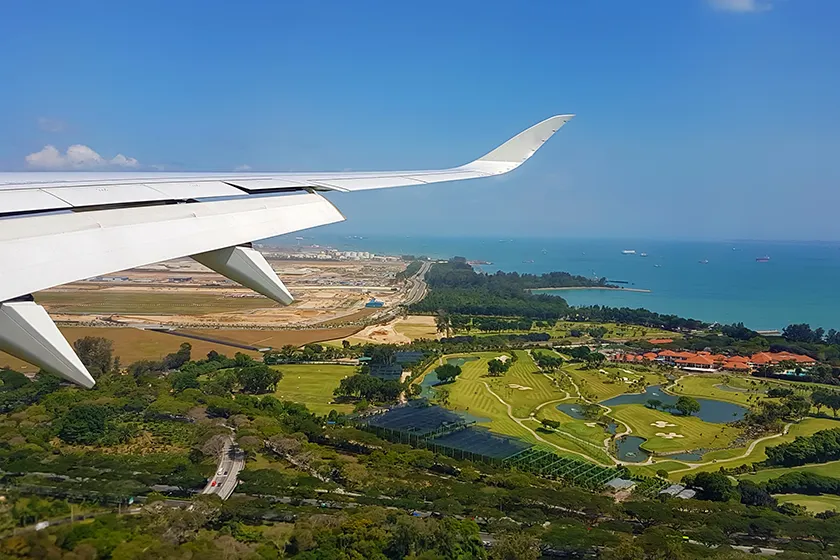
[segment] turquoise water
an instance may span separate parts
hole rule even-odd
[[[695,398],[700,404],[700,411],[694,415],[707,423],[726,423],[742,419],[748,410],[744,407],[728,402],[704,398]],[[649,399],[658,399],[663,403],[672,405],[677,402],[678,397],[663,392],[659,386],[648,386],[644,393],[628,393],[600,402],[604,405],[611,407],[616,405],[629,404],[646,404]]]
[[[836,296],[840,281],[840,243],[770,242],[693,242],[622,240],[546,239],[498,239],[377,236],[360,239],[314,234],[300,243],[291,236],[276,238],[274,242],[280,245],[295,245],[299,243],[328,245],[343,250],[366,250],[384,254],[411,254],[442,258],[460,255],[472,260],[487,260],[494,264],[481,267],[488,272],[499,270],[538,273],[560,270],[587,276],[596,276],[628,282],[627,287],[650,289],[651,293],[582,290],[560,292],[573,305],[599,304],[620,307],[643,307],[660,312],[726,323],[741,321],[753,329],[780,329],[791,323],[806,322],[826,328],[840,328],[840,299]],[[769,255],[770,262],[756,263],[755,258]],[[637,255],[623,255],[622,250],[637,250]]]

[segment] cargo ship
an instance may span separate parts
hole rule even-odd
[[[624,250],[623,249],[622,254],[628,255],[632,255],[636,254],[636,251],[634,250]]]
[[[761,256],[763,257],[758,257],[754,260],[756,260],[756,262],[760,262],[762,263],[771,261],[769,256]]]

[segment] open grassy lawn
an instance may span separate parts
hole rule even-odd
[[[818,513],[831,510],[840,511],[840,496],[824,494],[815,496],[800,494],[778,494],[773,496],[781,503],[792,503],[804,506],[813,513]]]
[[[575,419],[558,410],[555,405],[551,404],[540,409],[536,416],[537,420],[548,419],[561,422],[561,430],[592,443],[600,445],[608,435],[604,428],[591,421]],[[574,399],[561,401],[564,403],[572,403],[576,402]]]
[[[608,374],[615,374],[622,378],[626,377],[632,381],[641,377],[645,377],[646,385],[657,384],[661,382],[663,378],[659,373],[651,372],[642,373],[621,367],[607,366],[599,369],[609,373],[604,373],[598,370],[586,369],[585,364],[569,364],[561,369],[572,378],[584,395],[588,395],[595,401],[601,401],[629,392],[629,384],[621,380],[613,381]]]
[[[787,434],[779,437],[759,442],[749,456],[731,461],[712,463],[706,466],[698,468],[692,472],[709,471],[716,471],[722,466],[730,468],[762,461],[766,458],[765,449],[769,446],[773,446],[792,441],[797,436],[811,435],[821,430],[828,429],[840,426],[840,422],[827,419],[809,417],[792,426]],[[746,451],[747,447],[740,447],[710,452],[703,456],[703,461],[723,460],[743,455]]]
[[[677,384],[669,389],[674,394],[714,399],[731,402],[745,406],[753,406],[766,398],[763,394],[727,390],[720,387],[724,385],[739,388],[744,384],[752,390],[759,390],[767,388],[759,382],[754,386],[737,376],[701,374],[703,375],[693,375],[682,378]]]
[[[584,336],[577,338],[571,338],[571,340],[587,340],[591,338],[585,332],[587,330],[594,327],[604,327],[608,331],[604,338],[625,340],[634,339],[678,339],[682,336],[672,332],[659,329],[633,325],[625,325],[614,323],[601,323],[579,322],[559,321],[548,332],[555,338],[564,338],[569,337],[572,330],[584,331]]]
[[[226,296],[222,293],[192,293],[188,291],[170,292],[163,290],[134,291],[99,289],[79,291],[47,291],[37,293],[37,301],[46,307],[48,311],[62,313],[142,314],[151,315],[199,315],[222,312],[241,311],[273,307],[280,305],[262,296],[234,298]]]
[[[785,474],[792,472],[807,472],[836,478],[840,478],[840,461],[831,461],[833,462],[818,464],[811,464],[794,467],[787,467],[761,470],[754,473],[742,475],[738,477],[756,482],[763,482],[772,478],[776,478]]]
[[[353,407],[351,404],[330,404],[333,399],[333,391],[339,384],[342,378],[353,375],[356,369],[352,366],[311,364],[288,364],[275,367],[283,372],[283,379],[279,382],[274,395],[281,400],[288,400],[305,404],[309,409],[318,414],[326,414],[333,409],[339,412],[351,412]]]
[[[437,330],[435,322],[435,317],[431,316],[410,315],[404,318],[398,319],[394,325],[394,329],[400,334],[404,335],[413,340],[422,339],[436,339],[440,334]]]
[[[694,417],[684,417],[657,410],[653,410],[639,404],[629,404],[614,407],[611,416],[629,425],[635,434],[648,440],[641,447],[652,452],[669,452],[689,450],[700,448],[717,448],[728,447],[739,433],[738,429],[722,424],[709,423]],[[656,434],[672,434],[683,435],[671,439]],[[674,425],[664,425],[656,426],[656,422]]]

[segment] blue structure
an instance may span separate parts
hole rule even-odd
[[[384,303],[375,299],[376,298],[371,298],[365,305],[366,308],[379,308],[383,307]]]

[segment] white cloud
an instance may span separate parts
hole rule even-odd
[[[249,171],[252,169],[250,165],[246,164],[241,164],[243,165],[236,166],[233,171],[241,172],[245,171]]]
[[[134,158],[119,154],[109,160],[103,157],[88,146],[78,144],[70,146],[64,154],[54,146],[48,145],[41,150],[27,155],[25,159],[28,167],[46,169],[85,169],[115,167],[120,168],[139,168],[139,162]]]
[[[709,0],[710,4],[717,10],[724,11],[742,13],[749,13],[765,11],[772,8],[771,0]]]
[[[38,127],[43,131],[56,133],[57,132],[62,132],[66,127],[66,123],[60,120],[44,117],[39,117],[37,120]]]

